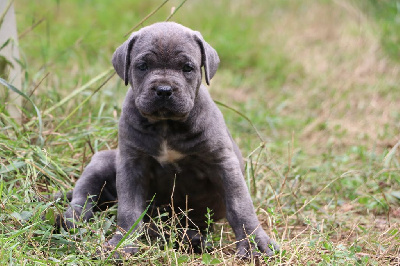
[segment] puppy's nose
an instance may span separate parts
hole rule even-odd
[[[170,86],[158,86],[156,89],[156,93],[158,97],[163,98],[170,98],[173,92],[172,87]]]

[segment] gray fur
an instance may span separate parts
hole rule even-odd
[[[112,62],[117,73],[125,82],[131,85],[124,101],[119,126],[119,144],[116,150],[98,152],[92,159],[75,186],[71,204],[64,216],[64,228],[74,227],[73,219],[79,218],[86,220],[91,219],[96,204],[101,208],[118,200],[117,222],[119,227],[127,232],[139,217],[155,193],[154,206],[164,206],[170,204],[174,184],[173,207],[185,210],[188,206],[190,219],[202,230],[206,228],[205,215],[207,207],[213,210],[215,220],[226,217],[233,230],[238,241],[238,255],[249,256],[253,249],[247,237],[254,234],[258,249],[269,256],[273,254],[269,246],[279,247],[267,235],[258,221],[243,175],[243,161],[239,149],[232,139],[220,111],[212,100],[206,88],[202,84],[202,66],[204,69],[205,79],[208,84],[217,70],[219,59],[217,53],[203,38],[201,34],[173,22],[153,24],[136,32],[114,52]],[[123,233],[117,232],[107,244],[112,247],[118,243]],[[123,249],[128,253],[138,252],[137,248],[129,246]]]

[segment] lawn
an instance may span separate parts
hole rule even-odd
[[[201,32],[205,38],[219,53],[221,65],[209,88],[224,115],[228,126],[246,161],[246,180],[263,227],[281,246],[281,251],[275,257],[259,259],[269,264],[303,264],[400,265],[400,2],[395,0],[238,0],[234,1],[188,0],[180,7],[171,19]],[[54,231],[54,216],[66,209],[63,200],[54,200],[48,197],[57,191],[70,191],[94,152],[117,147],[117,127],[122,101],[127,89],[111,68],[111,55],[135,25],[141,26],[165,20],[182,1],[170,0],[140,25],[142,20],[165,1],[159,1],[21,0],[15,2],[24,80],[21,90],[31,101],[25,99],[20,107],[23,119],[15,119],[8,114],[6,107],[13,102],[0,102],[0,264],[113,264],[112,260],[98,260],[95,253],[116,229],[116,208],[98,214],[92,222],[73,232]],[[175,245],[168,239],[156,240],[138,236],[142,250],[125,264],[256,264],[260,261],[240,261],[235,258],[234,236],[226,220],[214,221],[208,217],[215,229],[209,236],[211,248],[203,255],[186,253],[184,245]],[[176,226],[173,221],[164,228],[170,231],[173,239]],[[8,91],[4,85],[0,90]]]

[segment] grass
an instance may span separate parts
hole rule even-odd
[[[399,54],[399,1],[323,0],[268,1],[244,0],[205,1],[187,1],[172,19],[199,31],[221,56],[221,66],[209,89],[215,99],[246,115],[260,132],[261,140],[250,123],[231,109],[220,106],[233,136],[238,143],[247,162],[246,178],[259,218],[267,232],[281,244],[282,252],[273,258],[264,258],[268,264],[320,264],[395,265],[400,263],[400,180],[399,145],[400,119],[398,83],[400,79]],[[33,1],[15,1],[20,39],[20,43],[25,80],[20,90],[28,96],[41,112],[42,128],[41,138],[38,117],[32,104],[27,102],[19,108],[23,114],[21,122],[11,117],[5,108],[10,102],[0,106],[0,263],[5,264],[95,264],[102,262],[94,259],[97,249],[115,230],[115,208],[97,215],[92,223],[83,225],[76,233],[53,231],[54,214],[62,212],[65,207],[62,201],[49,200],[46,196],[57,191],[70,189],[95,151],[117,147],[117,123],[126,89],[116,75],[103,84],[110,75],[110,57],[130,29],[159,5],[162,1],[118,1],[117,5],[102,1],[41,1],[40,5]],[[141,252],[126,263],[155,264],[254,264],[234,259],[234,236],[226,221],[213,221],[216,230],[209,236],[215,249],[202,255],[187,254],[182,243],[175,247],[169,239],[153,240],[141,237]],[[164,20],[180,2],[171,0],[144,24]],[[175,218],[160,227],[174,238],[179,227]]]

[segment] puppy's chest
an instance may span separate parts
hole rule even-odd
[[[167,140],[162,140],[159,150],[158,154],[153,157],[161,164],[169,164],[174,163],[184,158],[185,156],[184,154],[170,147]]]

